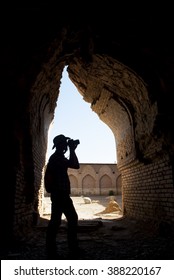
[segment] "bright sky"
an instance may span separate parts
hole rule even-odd
[[[52,150],[53,142],[53,138],[58,135],[62,134],[73,139],[79,139],[80,143],[76,149],[76,153],[78,157],[80,163],[116,163],[116,149],[114,136],[111,130],[105,123],[100,120],[98,116],[90,107],[90,103],[85,102],[81,94],[77,90],[73,83],[69,80],[68,74],[65,67],[63,74],[63,77],[61,81],[61,85],[59,97],[57,102],[57,106],[55,110],[55,115],[54,120],[50,127],[48,137],[48,147],[47,158],[56,150]]]

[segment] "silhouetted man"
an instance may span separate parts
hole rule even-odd
[[[63,213],[67,219],[68,227],[67,237],[68,241],[68,245],[71,255],[76,254],[78,250],[77,228],[78,224],[78,216],[74,207],[73,202],[70,196],[70,182],[69,177],[67,172],[68,168],[79,169],[79,162],[75,152],[76,147],[79,143],[79,140],[73,140],[61,134],[57,136],[53,139],[53,149],[56,148],[56,150],[50,157],[47,166],[47,170],[45,174],[45,181],[46,179],[46,173],[51,174],[52,179],[52,183],[50,182],[51,187],[50,194],[50,198],[52,203],[51,208],[51,218],[49,222],[47,230],[46,243],[47,252],[48,258],[55,259],[57,254],[56,249],[56,238],[58,230],[61,224],[61,217]],[[64,156],[69,146],[69,159]]]

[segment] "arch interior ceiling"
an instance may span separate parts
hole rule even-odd
[[[43,2],[42,4],[13,6],[7,7],[3,11],[7,15],[6,28],[3,33],[4,48],[2,61],[11,67],[4,70],[11,79],[16,79],[21,92],[31,90],[28,99],[32,108],[31,116],[33,128],[44,131],[44,139],[49,125],[53,118],[63,68],[67,65],[69,76],[86,102],[91,103],[91,109],[97,113],[101,120],[105,122],[113,131],[117,144],[118,163],[123,164],[130,161],[138,155],[142,156],[150,154],[154,144],[160,150],[162,145],[173,154],[173,133],[171,129],[173,122],[172,94],[174,87],[173,70],[173,42],[172,38],[173,18],[170,14],[170,7],[158,6],[158,11],[152,7],[145,5],[133,7],[116,4],[115,9],[110,5],[103,7],[101,3],[97,11],[88,4],[84,13],[82,6],[77,10],[75,5],[67,7],[63,4],[57,5]],[[12,109],[18,111],[22,109],[15,96],[10,107],[17,102],[17,107]],[[27,107],[27,99],[23,98],[23,105]],[[18,98],[22,97],[18,92]],[[108,17],[107,21],[102,19]],[[160,19],[165,17],[165,21]],[[45,120],[43,125],[42,118]]]

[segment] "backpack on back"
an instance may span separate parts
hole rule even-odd
[[[52,173],[49,165],[47,165],[44,177],[44,183],[45,191],[46,189],[47,193],[51,193],[51,190],[52,192],[54,182]]]

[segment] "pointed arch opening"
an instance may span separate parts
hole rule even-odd
[[[60,92],[58,97],[54,114],[54,118],[51,123],[48,132],[48,142],[46,159],[46,163],[50,156],[54,151],[52,149],[54,137],[59,134],[63,134],[74,139],[78,138],[81,143],[77,149],[77,153],[80,164],[91,164],[98,163],[107,165],[108,164],[112,164],[116,165],[117,159],[116,145],[115,138],[111,129],[101,120],[96,112],[92,110],[92,105],[85,101],[82,95],[80,95],[77,89],[68,76],[67,67],[65,67],[63,71],[60,86]],[[95,176],[93,177],[88,173],[88,180],[86,180],[87,176],[80,181],[78,174],[70,174],[70,179],[72,191],[72,197],[75,203],[77,201],[76,197],[83,195],[91,197],[92,201],[101,202],[94,196],[101,196],[101,200],[104,201],[103,196],[108,196],[108,193],[101,193],[100,187],[95,191],[95,187],[98,183],[99,179]],[[47,213],[43,211],[43,215],[50,216],[51,209],[49,195],[44,192],[43,201],[44,205],[43,209],[46,209]],[[103,207],[105,207],[107,201],[105,200]],[[89,182],[89,178],[93,178],[93,180]],[[85,201],[81,200],[81,204]],[[69,156],[67,152],[66,156]]]

